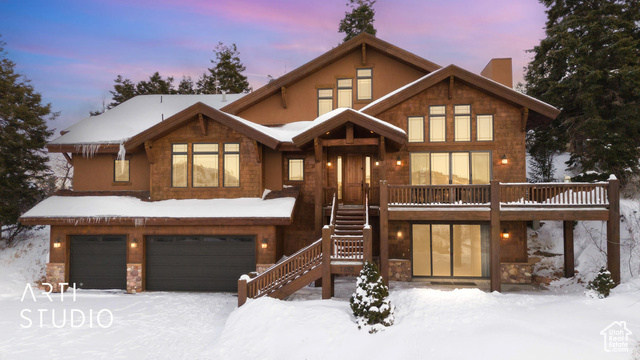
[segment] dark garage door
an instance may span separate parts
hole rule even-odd
[[[76,283],[77,288],[94,289],[126,289],[126,236],[104,236],[71,236],[70,257],[70,283]]]
[[[148,236],[147,240],[146,277],[146,290],[183,291],[222,291],[237,292],[237,279],[242,275],[255,270],[255,236]]]

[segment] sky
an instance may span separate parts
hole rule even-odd
[[[88,116],[89,111],[101,108],[103,101],[109,103],[114,80],[118,74],[137,82],[158,71],[164,76],[174,76],[177,83],[185,74],[195,79],[209,67],[216,43],[237,44],[251,86],[255,89],[267,83],[267,75],[278,77],[333,48],[341,42],[344,35],[337,32],[339,22],[345,15],[347,0],[302,1],[304,0],[120,0],[98,1],[53,0],[43,1],[20,0],[0,0],[0,34],[9,58],[17,63],[17,71],[31,80],[35,88],[60,116],[49,125],[59,131]],[[455,64],[478,74],[491,58],[513,57],[514,84],[523,79],[523,69],[532,57],[525,51],[537,45],[544,36],[545,9],[537,0],[378,0],[375,5],[375,25],[378,37],[440,65]]]

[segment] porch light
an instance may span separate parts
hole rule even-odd
[[[61,246],[60,238],[58,238],[54,241],[53,246],[55,248],[60,248]]]
[[[503,154],[501,158],[501,163],[502,165],[506,165],[508,164],[508,160],[506,156],[506,154]]]
[[[262,240],[261,247],[263,249],[267,249],[268,245],[268,240],[267,238],[263,238]]]
[[[327,130],[326,135],[329,135],[331,133],[328,131]]]
[[[137,239],[135,238],[134,237],[130,244],[130,247],[133,248],[137,248],[138,246]]]
[[[396,163],[397,166],[402,166],[402,161],[400,157],[398,156]]]
[[[327,161],[327,167],[331,167],[332,165],[331,161]]]
[[[501,237],[506,240],[510,238],[510,234],[507,229],[504,229],[501,234]]]
[[[376,161],[375,164],[375,166],[379,166],[379,161]]]
[[[397,234],[397,239],[401,239],[403,238],[403,234],[402,231],[398,231]]]

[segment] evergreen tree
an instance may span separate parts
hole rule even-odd
[[[109,109],[114,107],[134,97],[138,94],[137,92],[136,85],[129,79],[125,79],[119,74],[115,80],[114,89],[109,92],[112,94],[112,101],[108,107]]]
[[[611,291],[615,286],[615,284],[611,276],[611,274],[606,268],[602,267],[597,273],[595,278],[587,284],[587,290],[585,293],[588,297],[597,298],[603,299],[609,296]]]
[[[240,59],[236,44],[229,46],[225,45],[220,41],[214,50],[215,56],[215,60],[210,60],[215,66],[208,69],[209,74],[205,73],[198,81],[198,92],[204,94],[215,94],[225,90],[228,93],[236,93],[249,92],[250,89],[247,77],[242,74],[246,69]]]
[[[354,37],[363,32],[365,32],[375,36],[377,32],[373,25],[375,13],[373,6],[377,0],[350,0],[347,4],[352,10],[349,12],[345,12],[345,17],[340,21],[339,28],[339,33],[345,33],[344,42]]]
[[[556,147],[557,142],[551,137],[552,133],[547,125],[527,132],[526,141],[527,150],[530,156],[530,166],[532,171],[529,175],[530,182],[552,182],[556,179],[554,177],[555,171],[554,160],[558,154]]]
[[[178,86],[177,90],[177,94],[196,94],[196,90],[195,85],[193,81],[190,76],[183,76]]]
[[[0,228],[9,228],[9,240],[23,229],[18,223],[18,217],[46,195],[45,190],[40,188],[39,184],[45,184],[51,175],[47,163],[47,158],[43,150],[48,137],[54,133],[47,128],[46,121],[55,119],[57,113],[52,113],[50,104],[43,104],[40,94],[36,92],[30,82],[15,71],[16,64],[8,58],[4,49],[5,43],[0,40]]]
[[[139,82],[136,86],[136,91],[137,95],[158,94],[172,94],[176,93],[176,92],[173,86],[174,77],[168,77],[165,79],[158,73],[160,72],[156,72],[150,76],[148,81],[143,80]]]
[[[540,0],[547,7],[546,38],[531,51],[535,56],[527,68],[525,76],[527,93],[559,108],[562,112],[549,129],[549,134],[536,137],[542,153],[564,148],[564,144],[569,143],[572,153],[569,165],[584,171],[594,171],[614,174],[624,182],[630,174],[640,171],[639,163],[640,151],[637,142],[640,137],[640,16],[640,1],[636,0],[595,0],[586,2],[581,0]]]
[[[394,309],[387,298],[389,294],[387,286],[385,285],[376,265],[367,261],[364,265],[357,280],[356,287],[356,291],[350,299],[350,306],[358,323],[358,327],[368,329],[371,334],[393,324],[394,320]]]

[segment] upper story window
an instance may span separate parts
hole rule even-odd
[[[372,68],[367,68],[365,69],[357,69],[357,100],[372,100]]]
[[[346,79],[337,79],[337,108],[343,107],[350,108],[352,107],[353,91],[353,79],[350,78]]]
[[[429,142],[442,142],[446,141],[446,107],[443,105],[436,106],[429,106]]]
[[[117,158],[114,162],[114,182],[130,182],[130,159],[119,160]]]
[[[455,133],[454,141],[471,141],[471,105],[454,105],[454,135]]]
[[[172,144],[172,154],[171,158],[172,164],[172,187],[187,187],[188,165],[187,166],[188,154],[188,144]]]
[[[492,168],[491,152],[487,151],[459,151],[455,152],[414,152],[410,153],[411,185],[432,185],[455,184],[490,184]]]
[[[304,159],[289,159],[288,164],[288,181],[304,181]]]
[[[424,142],[424,117],[420,116],[409,116],[408,119],[408,142]]]
[[[224,176],[223,180],[224,184],[224,187],[240,187],[240,143],[224,143]]]
[[[318,89],[318,117],[333,110],[333,89],[329,88],[324,89]]]
[[[193,175],[192,181],[193,183],[193,187],[215,187],[219,186],[219,171],[218,143],[197,143],[193,145],[193,150],[192,154],[193,158],[193,163],[192,167]]]
[[[493,115],[477,115],[476,119],[477,127],[477,141],[494,141],[493,126]]]

